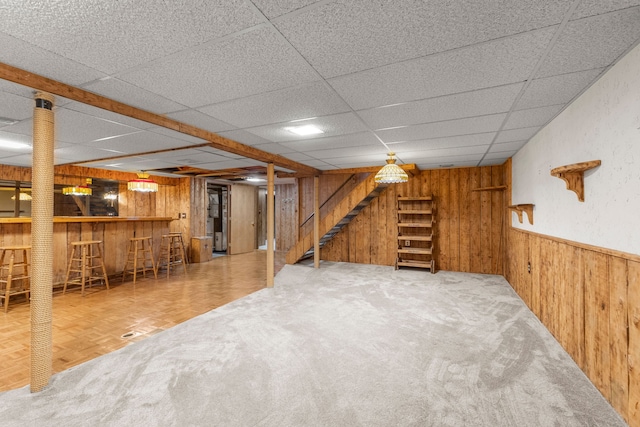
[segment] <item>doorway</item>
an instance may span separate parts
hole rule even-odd
[[[228,195],[228,186],[224,185],[219,185],[208,183],[207,187],[208,203],[206,223],[206,228],[207,236],[212,237],[213,245],[213,256],[227,255],[228,245],[228,208],[229,204]]]

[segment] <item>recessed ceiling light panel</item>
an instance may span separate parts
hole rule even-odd
[[[294,127],[290,127],[284,128],[288,131],[298,135],[303,136],[315,135],[324,133],[323,131],[314,125],[309,124],[309,125],[298,126]]]
[[[31,145],[25,143],[0,139],[0,149],[4,148],[9,149],[26,149],[30,150],[31,149]]]

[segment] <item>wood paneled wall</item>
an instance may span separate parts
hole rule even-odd
[[[504,166],[491,166],[487,167],[431,170],[423,171],[404,184],[391,185],[323,248],[322,259],[329,260],[384,265],[394,265],[396,260],[397,230],[396,224],[397,212],[396,200],[398,195],[407,196],[421,196],[433,194],[436,200],[436,252],[437,269],[466,272],[502,274],[506,208],[504,191],[471,191],[478,188],[505,185]]]
[[[615,409],[626,419],[630,426],[640,427],[640,256],[621,253],[515,229],[510,227],[508,234],[507,257],[505,276],[519,295],[570,355]]]
[[[298,199],[298,184],[280,184],[275,186],[275,227],[276,245],[275,249],[278,251],[286,251],[294,245],[298,237],[298,220],[299,216]]]

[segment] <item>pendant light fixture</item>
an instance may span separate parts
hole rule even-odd
[[[86,178],[84,185],[68,187],[63,188],[61,192],[65,195],[80,196],[92,196],[92,190],[89,185],[93,183],[91,178]]]
[[[376,183],[382,184],[403,183],[408,181],[408,176],[406,172],[395,163],[395,152],[389,152],[388,155],[387,164],[376,174],[375,179]]]
[[[31,195],[28,194],[23,192],[20,192],[19,195],[19,200],[22,201],[31,201],[32,199]],[[11,200],[15,200],[16,196],[14,194],[11,198]]]
[[[145,192],[158,192],[158,184],[153,180],[149,178],[149,174],[144,171],[136,174],[138,178],[128,181],[128,190],[132,191]]]

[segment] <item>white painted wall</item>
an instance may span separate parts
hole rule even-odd
[[[512,204],[534,203],[534,226],[529,225],[526,217],[521,225],[512,213],[512,223],[515,227],[574,241],[640,255],[640,46],[637,46],[525,145],[513,158],[512,173],[513,187]],[[550,170],[559,166],[597,159],[602,160],[602,165],[585,173],[585,202],[579,202],[575,193],[567,190],[564,181],[550,175]]]

